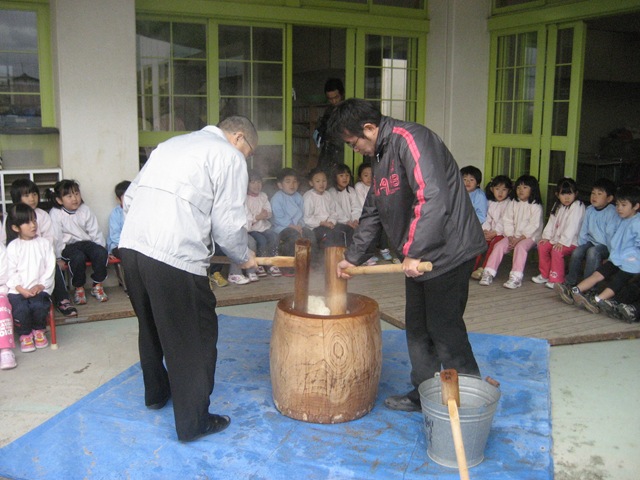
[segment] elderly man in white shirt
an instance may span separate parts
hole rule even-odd
[[[230,259],[245,268],[255,268],[255,255],[247,246],[246,216],[244,206],[248,180],[246,160],[257,146],[258,136],[254,126],[246,117],[234,116],[224,120],[217,126],[208,126],[199,131],[175,137],[158,145],[125,194],[123,204],[126,215],[119,246],[131,301],[139,321],[139,348],[145,388],[145,405],[151,409],[163,408],[172,396],[177,433],[179,441],[190,441],[225,429],[231,421],[228,416],[209,413],[209,398],[213,390],[217,350],[218,327],[215,297],[209,286],[206,270],[216,242]]]

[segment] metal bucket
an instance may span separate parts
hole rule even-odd
[[[459,380],[460,401],[459,414],[464,448],[468,467],[472,467],[481,463],[484,458],[484,452],[494,416],[500,396],[500,390],[487,382],[475,377],[460,375]],[[458,467],[448,410],[448,406],[442,404],[441,383],[438,373],[434,378],[422,382],[419,386],[420,395],[427,441],[427,453],[432,460],[441,465],[454,468]]]

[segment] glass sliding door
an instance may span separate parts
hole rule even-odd
[[[180,132],[198,130],[207,124],[207,108],[206,43],[206,26],[202,24],[146,21],[137,21],[137,60],[139,129],[143,131],[165,131]]]
[[[558,26],[549,26],[547,33],[549,49],[547,53],[544,101],[544,114],[542,127],[540,181],[548,187],[543,193],[543,197],[549,209],[555,199],[554,189],[559,179],[566,176],[576,179],[578,150],[580,107],[581,103],[585,37],[585,29],[582,23]]]
[[[229,115],[244,115],[251,119],[258,129],[260,143],[249,163],[265,177],[274,177],[280,168],[293,165],[306,172],[314,163],[312,134],[315,120],[310,112],[321,114],[327,104],[322,89],[327,78],[342,78],[347,95],[368,99],[378,104],[384,114],[412,121],[423,121],[425,104],[426,34],[403,35],[366,31],[362,28],[346,28],[224,21],[213,18],[174,21],[170,19],[141,16],[136,21],[137,56],[137,80],[140,156],[141,165],[157,144],[175,135],[215,124]],[[345,154],[345,162],[354,169],[363,160],[349,149]],[[295,155],[304,147],[306,155]]]
[[[417,54],[418,50],[418,39],[409,37],[369,34],[365,34],[364,38],[363,91],[363,97],[378,104],[383,114],[404,120],[416,121],[418,96],[417,86],[418,72]]]
[[[515,179],[524,173],[536,176],[540,182],[546,208],[550,208],[553,202],[553,188],[557,180],[565,175],[575,177],[577,161],[578,122],[581,87],[584,36],[581,25],[539,27],[533,30],[493,34],[490,88],[488,134],[485,171],[489,178],[502,174]]]
[[[222,119],[230,115],[244,115],[252,120],[259,132],[260,144],[250,162],[250,167],[259,169],[263,176],[274,176],[283,164],[285,120],[284,84],[285,72],[285,50],[284,29],[279,27],[224,25],[218,25],[217,43],[218,53],[217,72],[218,93],[218,118]]]
[[[535,106],[540,103],[544,77],[537,74],[543,67],[540,54],[544,58],[544,42],[540,43],[541,31],[529,31],[497,36],[492,39],[492,63],[493,76],[490,82],[491,91],[489,119],[488,124],[491,132],[489,136],[487,156],[489,164],[485,170],[491,174],[486,176],[506,175],[513,179],[523,174],[538,174],[539,155],[537,146],[539,141],[541,111]]]
[[[426,63],[423,56],[426,49],[426,37],[394,35],[359,31],[356,37],[355,62],[356,97],[364,98],[378,105],[383,115],[389,116],[402,120],[418,122],[424,122],[424,112],[426,85],[425,81]],[[362,157],[349,149],[344,153],[353,158],[354,168],[361,163]]]

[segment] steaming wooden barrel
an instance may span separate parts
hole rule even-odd
[[[348,294],[348,314],[325,316],[303,313],[293,309],[293,295],[279,301],[275,314],[270,349],[270,370],[273,396],[276,407],[283,415],[299,420],[314,423],[327,424],[347,422],[364,416],[372,409],[376,398],[382,363],[381,336],[378,304],[372,299],[358,294]]]

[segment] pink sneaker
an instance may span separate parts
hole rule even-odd
[[[34,344],[34,340],[32,334],[28,334],[30,335],[21,335],[20,338],[20,344],[21,352],[25,353],[32,352],[36,350],[36,348]]]
[[[48,347],[49,343],[47,339],[45,330],[33,330],[32,333],[34,338],[35,348],[40,349]]]
[[[17,364],[14,353],[12,349],[2,349],[0,353],[0,370],[6,370],[16,368]]]

